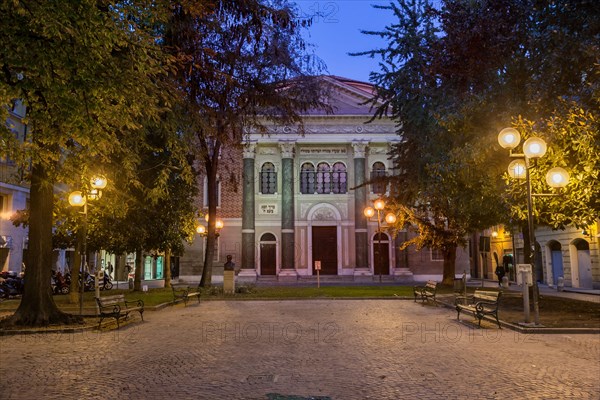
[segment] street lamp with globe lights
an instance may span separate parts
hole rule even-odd
[[[532,194],[530,175],[530,159],[536,159],[544,156],[547,150],[547,144],[542,138],[536,137],[532,137],[526,140],[523,144],[523,154],[516,154],[511,151],[521,144],[521,136],[517,129],[511,128],[504,128],[498,135],[498,141],[501,147],[508,149],[512,158],[517,158],[509,164],[508,173],[511,178],[526,180],[527,196],[528,234],[530,246],[529,251],[531,267],[533,272],[535,268],[535,237],[533,217],[533,202],[532,198],[535,196],[554,196],[558,194],[554,193],[548,193]],[[565,187],[569,182],[569,174],[564,168],[558,167],[554,167],[547,172],[546,177],[546,182],[550,187],[559,189]],[[532,276],[534,307],[534,321],[535,325],[539,325],[539,315],[538,292],[537,280]],[[525,322],[529,324],[529,292],[525,293],[526,285],[524,281],[523,283]]]
[[[69,194],[68,199],[69,204],[74,207],[84,207],[80,214],[83,214],[83,222],[81,228],[82,247],[81,256],[81,266],[78,272],[79,274],[80,296],[79,300],[80,310],[80,315],[83,314],[84,277],[85,268],[87,267],[87,227],[88,205],[88,201],[91,201],[100,199],[102,195],[102,190],[107,186],[108,180],[102,175],[94,175],[89,182],[89,188],[85,187],[80,191],[74,191]],[[99,297],[99,287],[98,276],[96,276],[96,297]]]
[[[200,235],[204,237],[208,235],[207,227],[202,224],[199,223],[196,228],[196,232]],[[220,234],[220,230],[222,230],[224,226],[224,222],[220,219],[217,219],[215,222],[216,234],[217,238]],[[209,216],[207,213],[205,216],[205,220],[208,224],[209,220]]]
[[[379,280],[380,284],[382,281],[382,271],[383,267],[382,263],[381,238],[382,233],[381,224],[382,222],[381,215],[385,207],[385,201],[381,199],[374,200],[373,207],[368,206],[363,210],[364,214],[369,220],[376,215],[377,227],[378,249]],[[390,212],[385,215],[384,219],[386,223],[390,225],[396,222],[396,215]]]

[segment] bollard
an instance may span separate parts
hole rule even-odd
[[[502,284],[501,282],[502,288],[507,289],[509,288],[509,278],[507,276],[503,276],[502,279]]]
[[[558,277],[557,282],[557,291],[562,292],[564,289],[564,277],[560,276],[562,277]]]

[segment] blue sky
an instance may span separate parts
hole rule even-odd
[[[364,56],[358,57],[348,56],[348,52],[357,52],[381,47],[385,44],[382,40],[374,36],[361,34],[360,30],[382,30],[393,21],[392,11],[375,9],[371,6],[372,4],[385,5],[389,4],[390,0],[381,1],[377,0],[351,0],[331,1],[299,0],[295,2],[301,12],[310,15],[315,15],[313,24],[304,35],[307,42],[315,46],[314,53],[327,63],[329,75],[331,74],[368,82],[370,71],[379,69],[377,61]]]

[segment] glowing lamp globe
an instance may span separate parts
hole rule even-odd
[[[396,221],[396,216],[392,213],[388,213],[385,217],[385,221],[389,224],[394,224]]]
[[[71,193],[70,193],[68,197],[69,204],[72,206],[80,207],[85,205],[86,203],[86,198],[81,191],[75,191]]]
[[[521,179],[525,179],[526,177],[526,166],[524,160],[519,159],[515,160],[514,160],[509,164],[508,169],[508,173],[511,178]]]
[[[91,187],[95,189],[104,189],[107,185],[107,179],[102,175],[98,175],[93,177],[92,177],[90,181]]]
[[[524,142],[523,148],[524,154],[529,158],[537,158],[542,157],[546,153],[547,147],[546,143],[543,139],[536,137],[531,137]]]
[[[511,150],[518,146],[520,142],[521,138],[520,133],[516,129],[512,128],[506,128],[501,130],[498,136],[498,141],[501,147]]]
[[[375,215],[375,211],[374,208],[370,207],[366,207],[364,210],[364,215],[368,218],[370,218],[374,216]]]
[[[560,167],[556,167],[551,169],[550,169],[546,175],[546,181],[549,186],[555,188],[561,188],[566,186],[569,182],[569,176],[568,172],[564,169]]]

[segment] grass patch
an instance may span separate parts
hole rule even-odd
[[[320,298],[393,298],[398,297],[413,296],[413,291],[412,287],[400,286],[326,286],[321,288],[311,287],[262,287],[256,288],[248,293],[237,293],[229,297],[244,299],[292,299],[297,298],[301,299]]]
[[[413,292],[412,286],[327,286],[319,288],[313,287],[262,287],[239,285],[235,294],[223,294],[221,286],[215,286],[201,289],[203,299],[294,299],[327,298],[386,298],[412,296]],[[127,289],[104,291],[100,292],[100,297],[124,294],[127,300],[143,300],[146,307],[152,307],[173,301],[172,289],[168,288],[154,288],[144,292],[137,292]],[[59,308],[67,310],[78,308],[80,303],[70,303],[69,295],[54,295],[54,300]],[[0,311],[15,311],[20,302],[20,298],[0,301]],[[95,308],[94,292],[84,292],[84,308]]]

